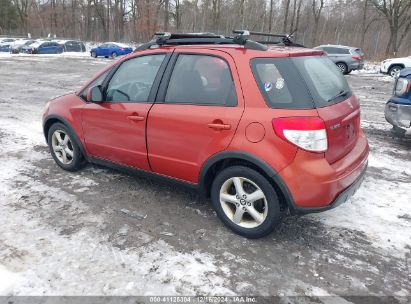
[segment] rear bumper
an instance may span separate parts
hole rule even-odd
[[[350,71],[355,70],[359,70],[363,69],[364,65],[364,63],[359,61],[355,61],[357,62],[353,62],[349,64],[348,68]]]
[[[367,162],[369,151],[368,141],[362,131],[359,135],[356,145],[353,148],[346,156],[330,165],[323,154],[318,154],[301,151],[298,152],[293,162],[279,173],[282,179],[287,186],[291,199],[290,208],[292,213],[298,213],[302,214],[327,210],[339,205],[350,197],[360,185],[365,171],[367,167]]]
[[[361,173],[359,177],[355,181],[355,182],[336,197],[335,200],[328,205],[323,207],[309,208],[301,208],[297,206],[294,206],[291,212],[294,214],[298,214],[302,215],[303,214],[316,213],[326,211],[334,208],[346,202],[350,198],[354,195],[361,185],[365,177],[366,172],[368,165],[368,161],[366,161]]]

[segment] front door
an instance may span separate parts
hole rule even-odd
[[[202,165],[210,156],[227,148],[235,132],[243,112],[244,106],[241,89],[234,61],[227,53],[219,51],[208,51],[178,49],[174,53],[160,88],[158,99],[150,111],[147,127],[147,141],[149,161],[153,171],[159,174],[168,176],[194,183],[198,183],[198,176]]]
[[[160,68],[164,69],[166,54],[162,53],[144,55],[123,61],[105,87],[105,101],[101,103],[89,103],[83,108],[82,123],[87,151],[92,156],[107,160],[124,165],[149,171],[146,146],[146,119],[154,100],[156,87],[159,81],[158,77]]]

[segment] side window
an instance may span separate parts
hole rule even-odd
[[[87,91],[88,89],[97,86],[101,86],[103,83],[105,79],[111,70],[112,69],[108,69],[99,76],[92,82],[81,92],[80,97],[85,101],[86,101],[86,97]]]
[[[226,61],[216,56],[183,54],[179,55],[170,79],[165,99],[166,103],[188,104],[211,105],[234,106],[238,103],[234,84],[230,69]]]
[[[307,109],[313,107],[313,102],[304,82],[295,67],[292,61],[288,58],[256,58],[251,61],[252,70],[260,91],[269,107],[273,108],[292,109]]]
[[[106,93],[106,101],[113,102],[147,102],[149,94],[158,71],[165,57],[164,53],[155,55],[150,55],[134,58],[123,62],[109,82]]]

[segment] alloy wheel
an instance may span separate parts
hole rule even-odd
[[[53,133],[52,138],[52,148],[54,153],[57,158],[62,164],[67,165],[71,164],[73,162],[74,152],[73,144],[69,136],[64,131],[60,130],[57,130]]]
[[[246,228],[254,228],[259,226],[266,220],[268,209],[268,205],[266,197],[264,193],[259,186],[249,179],[242,177],[232,177],[224,182],[220,189],[220,204],[226,216],[234,223],[239,226]]]
[[[390,76],[395,77],[397,77],[400,72],[400,68],[399,67],[395,67],[391,69],[390,72]]]
[[[342,63],[338,64],[337,65],[339,69],[340,69],[343,74],[345,74],[347,69],[346,65]]]

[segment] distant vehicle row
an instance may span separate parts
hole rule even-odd
[[[86,52],[86,48],[83,42],[76,40],[46,39],[41,39],[35,40],[31,39],[11,38],[0,38],[0,52],[9,52],[15,54],[21,53],[36,54],[59,54],[65,52]],[[360,70],[364,68],[365,53],[359,48],[341,45],[329,45],[321,45],[314,48],[326,52],[328,56],[337,66],[343,74],[348,74],[355,70]],[[115,42],[106,42],[90,50],[90,55],[95,58],[97,57],[114,58],[131,53],[134,49],[126,44]],[[380,66],[380,72],[384,74],[388,74],[393,77],[398,76],[400,71],[405,68],[411,68],[411,55],[410,57],[385,59]]]
[[[11,38],[0,38],[0,52],[9,52],[15,54],[21,53],[34,54],[59,54],[65,52],[86,52],[86,48],[83,42],[76,40],[44,39],[39,39],[35,40],[33,39]],[[98,57],[115,58],[118,56],[126,55],[132,52],[133,48],[126,44],[115,42],[106,42],[90,50],[90,55],[95,58]]]
[[[64,52],[85,52],[86,48],[83,42],[74,40],[47,39],[36,39],[38,40],[30,39],[5,38],[0,40],[0,52],[9,52],[15,54],[21,53],[38,54],[58,54]]]

